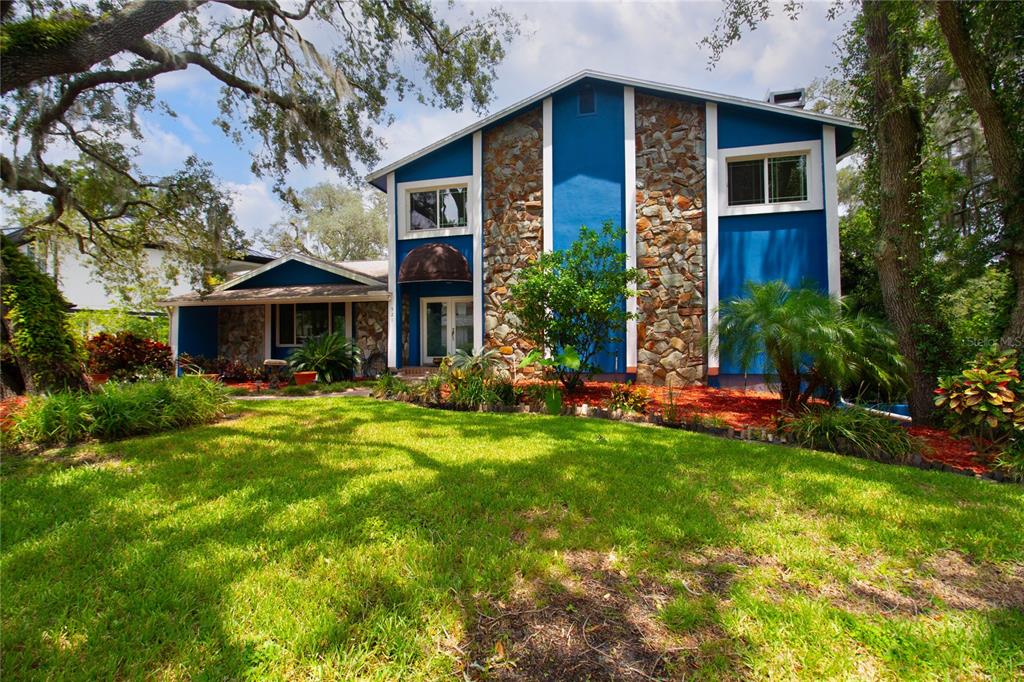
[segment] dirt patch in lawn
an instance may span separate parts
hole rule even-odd
[[[1024,564],[1014,563],[1001,566],[986,562],[973,562],[958,552],[943,552],[925,561],[920,570],[900,576],[881,575],[866,561],[862,567],[868,580],[854,579],[847,583],[830,582],[817,586],[780,581],[774,587],[786,593],[799,592],[826,599],[838,608],[849,612],[894,617],[911,617],[946,609],[969,611],[1000,609],[1024,610]]]
[[[486,600],[478,607],[466,652],[465,671],[474,679],[503,680],[558,680],[569,679],[616,680],[643,680],[686,677],[687,671],[699,666],[704,651],[713,650],[717,656],[727,642],[726,634],[716,625],[702,621],[682,635],[669,629],[658,613],[675,598],[675,590],[645,576],[631,576],[615,566],[613,557],[590,551],[575,551],[564,554],[568,572],[554,583],[519,585],[507,601]],[[717,579],[716,587],[723,591],[728,578]]]

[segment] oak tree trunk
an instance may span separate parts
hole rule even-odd
[[[1001,206],[1000,211],[1003,222],[1003,245],[1016,287],[1016,296],[1009,322],[1001,337],[1003,347],[1024,347],[1024,163],[1011,131],[1009,120],[998,101],[994,90],[991,68],[972,40],[960,5],[956,2],[936,2],[938,20],[952,57],[959,71],[972,106],[978,115],[983,131]]]
[[[878,175],[878,227],[880,243],[876,258],[884,307],[888,318],[894,328],[900,350],[906,360],[910,375],[909,406],[914,421],[929,422],[934,409],[933,394],[937,381],[924,356],[922,332],[929,327],[930,320],[915,278],[922,261],[921,235],[923,224],[920,204],[922,145],[923,137],[919,111],[902,86],[910,60],[889,24],[890,2],[866,0],[863,4],[869,75],[873,85],[872,106],[877,135],[874,151]]]

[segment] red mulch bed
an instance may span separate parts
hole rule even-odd
[[[23,408],[26,403],[28,402],[29,398],[25,396],[16,396],[0,400],[0,430],[7,430],[13,424],[13,415]]]
[[[673,388],[672,397],[676,406],[683,414],[692,413],[717,417],[735,429],[742,429],[746,427],[773,427],[779,411],[779,399],[776,394],[765,392],[719,389],[701,387]],[[969,469],[978,474],[989,472],[990,468],[968,440],[956,438],[946,430],[921,426],[912,426],[909,433],[924,440],[930,450],[925,458],[955,467]],[[583,389],[565,397],[565,404],[572,406],[587,404],[600,407],[607,401],[613,382],[586,382]],[[654,402],[653,411],[660,412],[669,402],[669,390],[665,387],[644,386]]]

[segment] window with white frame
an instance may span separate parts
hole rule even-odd
[[[471,177],[462,177],[418,182],[399,183],[398,192],[401,205],[399,209],[399,221],[400,235],[404,237],[435,236],[469,233],[471,220],[470,191]]]
[[[720,185],[720,215],[737,215],[806,210],[819,210],[823,208],[822,183],[820,168],[820,141],[810,141],[754,147],[722,149],[719,153]]]
[[[341,302],[335,303],[320,302],[322,303],[292,303],[275,305],[277,325],[277,346],[284,347],[302,345],[307,339],[326,333],[342,332],[350,337],[350,329],[347,325],[350,304]]]

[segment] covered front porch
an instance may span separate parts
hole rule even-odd
[[[363,372],[380,371],[386,364],[387,320],[388,295],[384,286],[370,287],[365,285],[323,284],[324,285],[267,287],[216,291],[206,296],[166,302],[170,318],[170,344],[176,359],[183,354],[193,357],[231,360],[255,369],[262,368],[265,359],[287,359],[291,352],[310,338],[325,333],[341,332],[361,349],[363,360]]]

